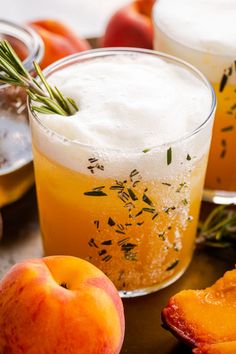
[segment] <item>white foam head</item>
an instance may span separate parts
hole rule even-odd
[[[65,156],[66,150],[70,149],[74,159],[78,155],[81,162],[81,156],[87,159],[86,148],[97,152],[111,149],[119,151],[126,158],[130,154],[144,155],[143,150],[170,143],[192,133],[205,121],[210,112],[212,103],[212,94],[207,85],[195,74],[184,67],[161,59],[154,55],[140,54],[122,54],[117,55],[100,57],[78,63],[52,74],[49,78],[50,82],[60,88],[65,95],[73,97],[79,105],[79,110],[73,117],[64,117],[56,115],[40,115],[41,123],[52,131],[71,141],[66,143],[67,147],[58,152],[58,139],[54,138],[54,145],[43,136],[38,139],[38,143],[45,154],[65,165],[74,169],[79,169],[81,164]],[[209,138],[200,146],[199,141],[195,140],[195,145],[191,143],[188,152],[199,157],[205,152],[209,144]],[[85,146],[80,145],[82,153],[76,153],[76,142]],[[186,148],[182,143],[183,156],[186,156]],[[111,151],[109,155],[115,155]],[[166,147],[163,148],[166,154]]]
[[[236,28],[235,24],[236,12],[236,0],[158,0],[154,8],[153,14],[156,30],[155,48],[180,57],[188,61],[203,71],[211,81],[218,82],[222,76],[223,70],[229,66],[235,58],[236,54]]]

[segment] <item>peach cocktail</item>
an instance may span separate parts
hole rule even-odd
[[[205,184],[205,190],[203,195],[205,200],[225,204],[236,203],[236,110],[236,95],[235,91],[236,79],[236,49],[235,38],[236,34],[235,23],[236,7],[231,0],[202,1],[196,0],[191,1],[187,0],[167,1],[159,0],[154,7],[153,16],[155,28],[155,38],[154,45],[155,49],[180,58],[192,64],[204,73],[212,84],[215,90],[217,98],[217,108],[212,141],[210,152]]]
[[[46,255],[65,254],[77,256],[90,261],[105,272],[124,296],[136,296],[151,292],[170,284],[182,274],[191,260],[198,217],[215,107],[215,96],[210,84],[196,69],[174,58],[144,50],[117,49],[113,50],[97,50],[69,57],[49,67],[45,73],[50,83],[55,84],[66,94],[75,99],[79,107],[79,112],[69,118],[55,115],[31,114],[31,122],[35,171],[42,237]]]

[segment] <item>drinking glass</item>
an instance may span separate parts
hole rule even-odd
[[[236,129],[236,105],[235,96],[236,74],[235,56],[226,52],[219,54],[214,51],[214,41],[202,50],[193,45],[191,46],[181,42],[173,31],[169,30],[168,32],[159,27],[158,14],[159,7],[164,0],[159,0],[154,7],[153,13],[153,17],[155,32],[154,48],[170,55],[173,55],[190,63],[199,69],[210,81],[216,93],[217,101],[217,108],[210,151],[205,183],[205,187],[203,195],[203,199],[218,204],[236,204],[236,137],[235,133]],[[197,16],[198,21],[201,21],[201,16]]]
[[[30,109],[34,162],[40,219],[45,255],[66,254],[80,257],[93,263],[108,275],[123,296],[129,297],[146,294],[157,290],[175,281],[186,269],[191,259],[193,251],[201,198],[216,102],[214,92],[207,80],[199,71],[182,61],[164,54],[138,49],[110,49],[108,50],[96,50],[71,56],[52,65],[44,72],[48,78],[54,73],[73,65],[111,56],[119,60],[119,56],[134,54],[150,56],[182,68],[199,79],[200,83],[207,88],[211,103],[201,123],[196,129],[174,141],[159,145],[157,140],[156,146],[151,149],[127,149],[123,146],[119,149],[91,146],[67,139],[51,130],[43,124],[37,114]],[[158,101],[154,100],[153,105],[158,105]]]

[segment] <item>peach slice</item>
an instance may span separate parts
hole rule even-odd
[[[203,290],[184,290],[172,297],[162,312],[162,319],[165,326],[177,337],[193,347],[203,347],[204,344],[212,344],[224,342],[236,341],[236,269],[228,272],[212,286]]]
[[[193,350],[193,353],[196,354],[235,354],[236,352],[236,341],[231,341],[233,342],[226,342],[208,345],[204,345],[200,348],[197,348]]]

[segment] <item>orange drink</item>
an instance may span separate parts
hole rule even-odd
[[[236,96],[235,92],[236,78],[236,68],[235,64],[236,52],[236,46],[235,42],[236,34],[235,22],[236,8],[236,4],[230,0],[175,0],[159,0],[154,7],[153,15],[155,28],[155,49],[160,50],[171,55],[174,55],[194,65],[206,75],[215,89],[218,103],[215,122],[213,130],[213,134],[206,177],[204,194],[203,195],[205,200],[225,204],[236,203],[236,125],[235,121],[236,113]]]
[[[154,291],[172,282],[182,274],[191,260],[197,224],[215,106],[214,94],[209,84],[199,72],[176,59],[140,50],[106,50],[77,55],[59,62],[47,70],[48,80],[54,82],[67,94],[72,95],[81,108],[74,117],[49,116],[32,114],[31,119],[35,172],[42,234],[45,254],[70,254],[90,261],[105,272],[124,296],[136,296]],[[185,117],[185,122],[174,120],[181,116]],[[186,90],[181,94],[176,93],[176,88]],[[167,103],[176,107],[173,113]],[[140,82],[134,82],[133,77],[139,77]]]

